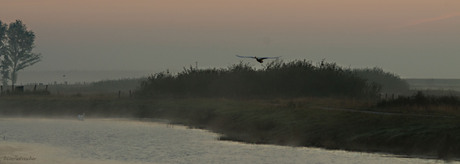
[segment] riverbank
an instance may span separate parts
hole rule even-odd
[[[324,107],[337,108],[352,108],[359,111],[371,108],[375,102],[350,99],[314,98],[251,100],[209,98],[157,99],[138,99],[103,96],[9,96],[0,98],[0,114],[10,116],[76,117],[77,114],[85,113],[87,117],[123,117],[168,119],[175,123],[197,128],[208,129],[221,134],[220,139],[252,143],[315,147],[356,151],[393,153],[394,154],[414,156],[425,156],[444,159],[455,159],[460,158],[460,121],[457,116],[449,117],[431,117],[408,115],[392,115],[342,110],[325,110]]]

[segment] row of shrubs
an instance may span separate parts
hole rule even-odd
[[[190,96],[211,97],[290,97],[313,96],[362,97],[376,97],[381,92],[382,84],[379,84],[377,80],[370,80],[366,79],[367,74],[362,74],[370,71],[384,75],[387,75],[378,69],[368,69],[354,70],[340,67],[336,63],[322,62],[314,64],[310,61],[302,60],[297,60],[289,62],[277,61],[271,62],[266,64],[263,69],[256,69],[245,63],[241,63],[233,65],[227,68],[218,69],[214,68],[208,69],[186,68],[181,72],[174,74],[167,72],[157,73],[151,76],[141,84],[138,94],[151,97],[163,96],[184,97]],[[394,76],[404,83],[399,77]]]
[[[423,106],[427,107],[434,106],[445,106],[460,107],[460,99],[456,96],[452,95],[448,95],[434,96],[424,94],[422,91],[418,91],[418,92],[411,96],[401,96],[395,99],[389,100],[385,100],[381,101],[376,105],[379,107],[391,107],[406,106],[404,107],[413,106],[419,106],[423,107]]]

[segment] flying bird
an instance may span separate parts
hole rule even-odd
[[[263,57],[249,56],[244,56],[236,55],[237,57],[244,58],[251,58],[256,59],[257,62],[262,63],[263,63],[263,60],[268,59],[278,59],[279,57],[280,56],[276,57]]]

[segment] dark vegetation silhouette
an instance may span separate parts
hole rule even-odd
[[[8,78],[4,78],[9,76],[7,75],[10,74],[6,71],[7,69],[7,68],[5,64],[1,64],[4,62],[3,57],[6,51],[6,49],[7,41],[6,43],[7,38],[6,34],[7,28],[8,27],[6,23],[5,25],[0,19],[0,73],[3,85],[6,85],[8,81]]]
[[[342,97],[375,97],[379,95],[381,86],[375,83],[369,82],[365,79],[358,77],[352,70],[343,68],[334,63],[323,62],[315,65],[311,61],[301,60],[297,60],[289,62],[275,61],[266,64],[264,69],[255,69],[250,66],[242,62],[223,69],[197,69],[192,67],[187,68],[175,75],[165,72],[158,73],[151,76],[140,85],[139,95],[150,97],[193,97],[197,96],[204,97],[290,97],[316,96],[323,97],[329,96]]]
[[[357,76],[368,80],[368,82],[378,84],[383,87],[381,88],[381,92],[386,93],[395,93],[404,94],[408,92],[409,92],[410,88],[408,83],[397,75],[393,73],[387,72],[380,68],[374,67],[375,68],[370,68],[354,69],[353,71]]]
[[[33,53],[32,51],[34,47],[35,35],[33,31],[27,29],[26,25],[24,25],[21,20],[17,20],[7,25],[0,21],[0,69],[2,77],[2,82],[3,86],[6,86],[9,79],[11,81],[12,89],[13,90],[18,77],[18,71],[25,69],[25,68],[35,64],[41,60],[41,54]]]
[[[450,96],[445,95],[443,96],[437,96],[425,95],[422,91],[418,91],[417,93],[411,96],[401,96],[396,99],[392,100],[384,100],[378,103],[378,106],[401,106],[416,105],[420,106],[435,105],[446,105],[459,106],[460,108],[460,101],[457,96],[450,95]]]

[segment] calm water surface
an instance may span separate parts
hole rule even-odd
[[[279,146],[246,144],[217,140],[218,135],[204,130],[191,129],[181,126],[173,126],[159,122],[151,122],[122,119],[88,119],[81,121],[70,119],[5,118],[0,118],[0,164],[9,163],[201,163],[246,163],[250,164],[265,163],[311,163],[316,164],[345,163],[444,163],[443,161],[411,158],[401,158],[379,154],[324,150],[315,148],[298,148]],[[32,157],[32,160],[8,160],[4,157]]]

